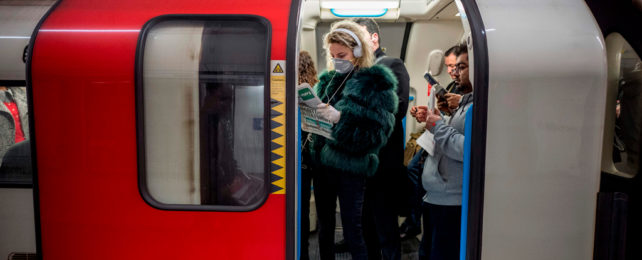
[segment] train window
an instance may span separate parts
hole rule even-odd
[[[142,37],[138,62],[139,76],[138,94],[139,110],[139,156],[142,160],[141,177],[141,189],[148,202],[163,208],[180,209],[248,210],[257,206],[267,197],[269,180],[266,138],[267,133],[263,124],[269,116],[268,90],[266,85],[269,65],[269,25],[267,21],[253,16],[233,17],[228,16],[218,17],[191,16],[186,19],[174,16],[159,17],[145,27]]]
[[[29,142],[29,129],[27,97],[26,88],[23,86],[10,86],[0,83],[0,184],[17,185],[29,185],[32,183],[31,162],[31,158]]]
[[[642,129],[642,63],[640,57],[624,38],[618,33],[612,33],[606,38],[608,66],[608,79],[606,127],[604,145],[604,152],[602,164],[603,171],[626,177],[634,177],[640,169],[640,153]]]

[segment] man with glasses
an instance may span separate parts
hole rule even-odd
[[[421,219],[422,213],[421,204],[422,198],[425,192],[421,186],[420,179],[422,167],[422,163],[426,156],[421,154],[423,150],[420,150],[414,157],[408,167],[408,173],[413,176],[410,178],[414,189],[410,199],[411,208],[409,214],[400,227],[400,235],[402,239],[412,238],[421,233]],[[453,110],[457,108],[462,95],[459,90],[459,80],[455,74],[457,62],[457,57],[461,51],[461,45],[455,45],[448,49],[444,54],[444,63],[447,68],[447,72],[450,76],[452,80],[445,88],[448,93],[444,96],[448,97],[445,102],[441,104],[440,109],[443,113],[451,111],[447,107]],[[412,116],[417,116],[418,107],[412,107],[410,110]],[[420,117],[426,107],[424,106],[418,118]],[[448,102],[454,103],[447,106]]]
[[[461,48],[458,44],[448,49],[444,54],[444,63],[447,68],[447,72],[450,76],[453,81],[446,86],[446,91],[450,93],[460,94],[458,87],[458,80],[454,73],[456,67],[457,59],[458,54],[461,52]]]
[[[422,175],[422,185],[426,191],[423,201],[423,212],[424,230],[419,252],[419,259],[444,260],[454,260],[459,258],[463,169],[464,139],[464,129],[467,110],[472,106],[473,94],[473,87],[469,78],[468,57],[467,46],[463,45],[457,58],[456,67],[453,72],[459,83],[459,90],[462,95],[457,109],[453,111],[451,116],[444,120],[438,110],[428,109],[425,119],[426,129],[434,135],[435,147],[431,154],[425,159]]]
[[[457,61],[457,57],[461,52],[461,46],[457,45],[452,47],[445,52],[444,62],[447,67],[447,71],[450,76],[453,80],[446,88],[447,93],[444,95],[446,100],[438,103],[438,107],[442,113],[449,113],[453,110],[457,108],[462,95],[461,91],[459,89],[459,79],[455,75],[456,65]]]

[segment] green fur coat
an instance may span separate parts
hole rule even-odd
[[[386,67],[379,65],[354,71],[330,102],[341,114],[339,122],[333,126],[333,136],[335,140],[330,140],[321,136],[313,135],[310,147],[310,154],[314,164],[340,170],[358,175],[371,176],[376,172],[379,163],[378,152],[384,146],[393,130],[395,121],[395,115],[398,105],[398,98],[396,94],[397,81],[393,73]],[[338,74],[334,71],[325,71],[320,76],[315,91],[324,103],[335,93],[348,74]]]

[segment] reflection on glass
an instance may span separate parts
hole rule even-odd
[[[629,44],[625,43],[624,47],[621,53],[620,72],[618,82],[618,90],[616,110],[616,117],[615,132],[613,152],[613,161],[618,170],[626,173],[635,174],[638,172],[640,164],[640,138],[642,123],[642,63],[639,57]]]
[[[165,204],[245,206],[256,204],[266,196],[265,176],[264,117],[265,76],[267,65],[267,31],[264,24],[253,21],[224,21],[164,21],[153,26],[146,37],[143,70],[145,159],[147,184],[147,189],[154,199]]]
[[[30,153],[30,148],[28,138],[29,134],[28,113],[27,96],[25,87],[12,87],[0,86],[0,182],[7,183],[31,183],[32,179]]]

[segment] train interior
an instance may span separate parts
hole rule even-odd
[[[446,85],[452,81],[442,63],[432,63],[428,61],[443,59],[443,52],[455,45],[464,41],[464,29],[458,8],[454,1],[414,1],[408,4],[403,4],[396,8],[392,8],[380,17],[376,17],[381,31],[380,45],[387,56],[400,58],[404,61],[410,77],[410,105],[427,103],[428,96],[422,95],[428,91],[427,83],[423,76],[428,70],[442,85]],[[315,61],[319,72],[325,69],[326,63],[322,40],[324,35],[328,32],[332,22],[343,19],[332,14],[333,4],[340,7],[341,1],[305,1],[302,8],[302,14],[299,49],[309,52]],[[406,120],[406,137],[420,128],[416,121]],[[381,10],[371,11],[376,13]]]
[[[219,29],[226,24],[169,21],[156,24],[147,35],[146,55],[145,82],[165,91],[146,92],[146,116],[145,149],[147,163],[156,174],[148,179],[146,188],[155,201],[168,204],[227,205],[258,205],[265,199],[264,192],[269,186],[262,173],[267,161],[253,159],[263,158],[265,139],[264,123],[263,73],[255,58],[266,56],[265,51],[249,52],[239,61],[229,55],[233,51],[217,46],[202,46],[205,38],[230,33],[229,41],[239,42],[241,48],[253,50],[252,46],[267,41],[266,32],[259,22],[242,25],[242,34]],[[608,67],[608,82],[602,158],[602,172],[596,226],[596,256],[603,254],[597,248],[608,248],[622,254],[620,259],[639,259],[641,250],[631,243],[642,236],[642,228],[638,220],[642,213],[640,165],[642,130],[641,62],[642,40],[632,32],[617,32],[617,22],[613,22],[614,15],[629,7],[619,5],[605,13],[598,1],[586,0],[604,34]],[[423,75],[429,71],[443,86],[452,81],[442,60],[444,50],[467,40],[470,32],[460,2],[451,0],[373,1],[366,13],[350,5],[356,2],[329,0],[301,0],[298,48],[310,53],[319,73],[327,67],[322,39],[334,21],[358,16],[375,16],[381,30],[380,45],[387,55],[403,59],[410,76],[410,91],[409,106],[427,104],[428,85]],[[34,215],[32,171],[23,169],[25,164],[31,167],[27,124],[23,129],[25,141],[7,145],[0,143],[0,233],[0,258],[22,259],[36,254],[36,235]],[[40,19],[56,1],[26,1],[0,1],[0,92],[12,88],[23,92],[27,84],[27,47],[33,31]],[[404,240],[404,259],[415,259],[420,233],[414,239]],[[423,127],[408,114],[405,120],[406,141]],[[310,231],[315,232],[315,206],[313,196],[310,200]],[[234,183],[231,190],[221,192],[217,185],[222,181]],[[237,71],[229,68],[243,68],[242,80],[229,80]],[[204,96],[216,96],[226,102],[212,102]],[[640,21],[641,14],[626,12],[635,21]],[[211,73],[197,73],[203,67],[210,68]],[[209,112],[199,114],[199,104]],[[229,139],[223,134],[231,131],[235,133]],[[340,240],[341,229],[338,225],[336,237]],[[312,259],[317,259],[312,246],[310,252]],[[339,253],[338,257],[347,258],[349,253]],[[214,56],[220,59],[193,59]],[[228,146],[234,153],[224,153]],[[228,177],[219,172],[233,172]],[[156,120],[162,117],[176,120]],[[201,133],[215,133],[209,137]],[[200,126],[201,135],[195,133]],[[214,159],[202,161],[204,157]]]
[[[424,76],[425,72],[430,72],[442,86],[447,86],[453,80],[448,73],[443,61],[445,51],[454,46],[465,41],[465,34],[460,12],[455,1],[443,0],[439,1],[413,1],[409,3],[403,3],[394,8],[389,8],[382,14],[387,1],[374,1],[366,5],[372,5],[373,9],[368,11],[374,14],[380,30],[380,46],[387,56],[402,59],[410,76],[409,107],[428,103],[428,84]],[[323,47],[323,36],[328,33],[332,23],[340,20],[363,16],[360,10],[352,10],[340,1],[318,1],[303,1],[301,18],[299,47],[300,51],[307,51],[315,62],[316,68],[319,74],[326,69],[326,53]],[[403,240],[403,259],[415,259],[421,234],[417,234],[415,238],[407,238]],[[311,259],[316,259],[315,241],[316,220],[314,194],[310,200],[310,228],[312,232],[311,239],[310,255]],[[424,126],[412,118],[408,110],[404,123],[405,131],[405,140],[409,140],[411,134],[419,133]],[[337,224],[337,240],[342,240],[341,225]],[[348,257],[349,253],[341,252],[337,257]],[[405,217],[400,217],[399,222],[403,223]],[[394,5],[398,1],[389,1]],[[337,216],[338,222],[341,217]]]

